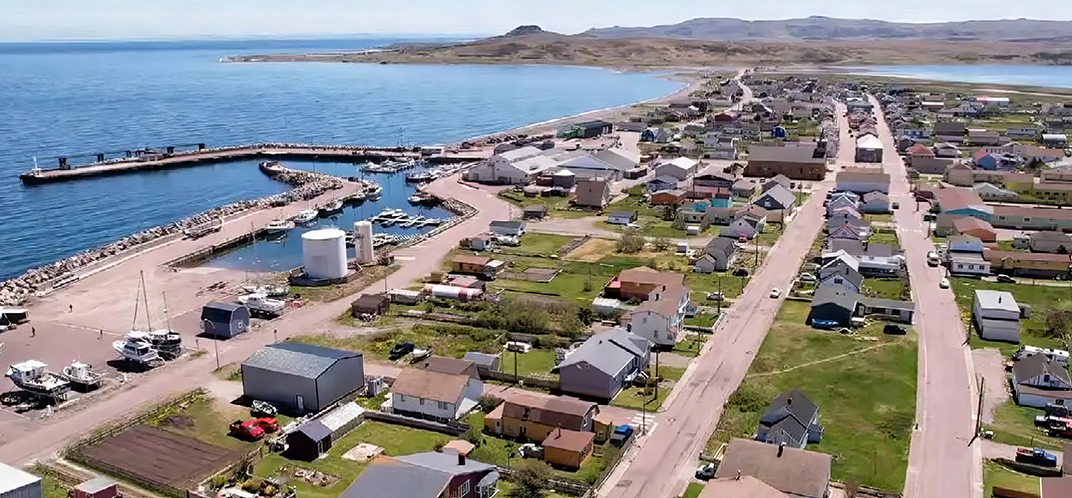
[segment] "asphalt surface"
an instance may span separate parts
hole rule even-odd
[[[905,492],[906,498],[982,497],[982,466],[978,444],[973,444],[978,393],[965,331],[952,289],[941,289],[938,284],[946,271],[940,267],[929,267],[926,262],[926,253],[934,248],[922,220],[922,213],[915,211],[905,168],[896,150],[892,135],[882,116],[877,101],[871,99],[875,105],[879,136],[885,147],[883,167],[891,176],[890,202],[899,202],[902,207],[893,214],[898,226],[898,235],[906,256],[913,297],[916,304],[915,326],[919,339],[919,362],[917,384],[917,425],[912,436]]]

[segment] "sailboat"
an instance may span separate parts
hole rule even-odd
[[[167,330],[153,330],[150,320],[146,286],[144,280],[144,272],[141,272],[139,293],[136,297],[136,304],[132,329],[123,340],[113,342],[113,348],[125,358],[140,363],[148,363],[162,358],[169,359],[176,358],[181,355],[181,337],[178,333],[171,330],[169,324]],[[143,331],[136,328],[139,298],[144,299],[147,331]],[[165,314],[166,312],[166,296],[165,298]]]

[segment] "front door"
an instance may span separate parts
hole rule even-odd
[[[304,404],[304,400],[302,395],[296,395],[296,405],[297,411],[302,414],[305,410]]]

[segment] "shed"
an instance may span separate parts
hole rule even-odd
[[[108,478],[98,477],[84,482],[74,487],[74,498],[115,498],[120,496],[117,481]]]
[[[545,205],[535,204],[533,205],[524,206],[523,219],[542,219],[547,216],[547,209]]]
[[[363,315],[382,315],[387,313],[390,305],[390,301],[386,295],[382,294],[362,294],[356,300],[351,303],[351,315],[354,317],[359,317]]]
[[[42,498],[42,482],[41,478],[28,473],[0,462],[0,498]]]
[[[321,411],[346,395],[364,387],[363,353],[338,350],[305,344],[281,343],[267,346],[254,353],[241,365],[244,394],[250,399],[270,402],[299,413]]]
[[[464,360],[470,361],[477,365],[478,371],[499,371],[500,357],[497,355],[476,352],[467,352],[463,357]]]
[[[205,333],[217,337],[229,338],[248,331],[251,316],[248,308],[243,305],[215,302],[210,302],[203,307],[201,317],[201,323]]]
[[[593,451],[595,434],[591,432],[581,432],[555,427],[543,441],[544,451],[544,460],[549,464],[563,467],[578,468],[590,457]]]
[[[288,445],[286,457],[293,459],[308,461],[314,460],[329,450],[334,442],[347,434],[363,420],[364,409],[352,402],[348,402],[327,412],[321,416],[303,423],[285,437]]]

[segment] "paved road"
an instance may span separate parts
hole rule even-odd
[[[64,445],[109,421],[135,412],[172,394],[211,384],[217,379],[212,373],[216,360],[211,346],[210,353],[197,358],[174,362],[144,375],[139,375],[100,399],[59,411],[51,419],[30,421],[6,411],[0,411],[0,461],[13,465],[20,465],[37,458],[49,457]],[[391,287],[403,287],[439,268],[443,258],[461,239],[486,230],[490,221],[511,215],[516,209],[489,192],[458,183],[455,176],[434,182],[428,188],[438,195],[462,200],[476,207],[479,213],[431,240],[394,252],[402,267],[388,278]],[[128,281],[136,286],[138,271],[145,269],[147,279],[159,272],[159,264],[171,257],[168,250],[158,250],[139,255],[123,265],[98,273],[54,294],[49,301],[30,308],[36,322],[39,318],[93,321],[105,312],[91,309],[96,300],[113,300],[114,289],[109,286],[118,281]],[[333,320],[349,307],[349,299],[341,299],[335,302],[315,305],[289,313],[259,329],[218,343],[220,365],[242,361],[262,346],[275,342],[274,330],[279,330],[279,340],[289,336],[331,332],[340,328]],[[78,309],[68,317],[66,302],[77,297]],[[98,334],[83,327],[78,330],[95,341]],[[370,284],[371,289],[384,288],[384,281]],[[25,334],[30,327],[20,327],[16,332]],[[123,300],[133,295],[132,291],[123,293]],[[181,276],[185,273],[200,271],[196,269],[174,274]],[[169,305],[174,298],[169,292]],[[104,344],[97,348],[111,349]],[[54,341],[66,341],[58,336]]]
[[[905,492],[907,498],[953,497],[957,496],[978,497],[982,495],[982,473],[979,445],[968,446],[974,436],[977,390],[970,357],[970,350],[965,344],[966,332],[961,321],[952,290],[939,288],[938,283],[943,275],[943,269],[927,266],[925,254],[934,247],[922,222],[922,213],[913,210],[906,171],[896,151],[892,135],[881,115],[877,102],[872,99],[878,116],[878,131],[886,152],[882,166],[891,176],[890,202],[900,202],[902,208],[895,213],[899,237],[906,254],[914,301],[917,307],[915,327],[919,337],[919,361],[917,387],[917,427],[912,436]]]

